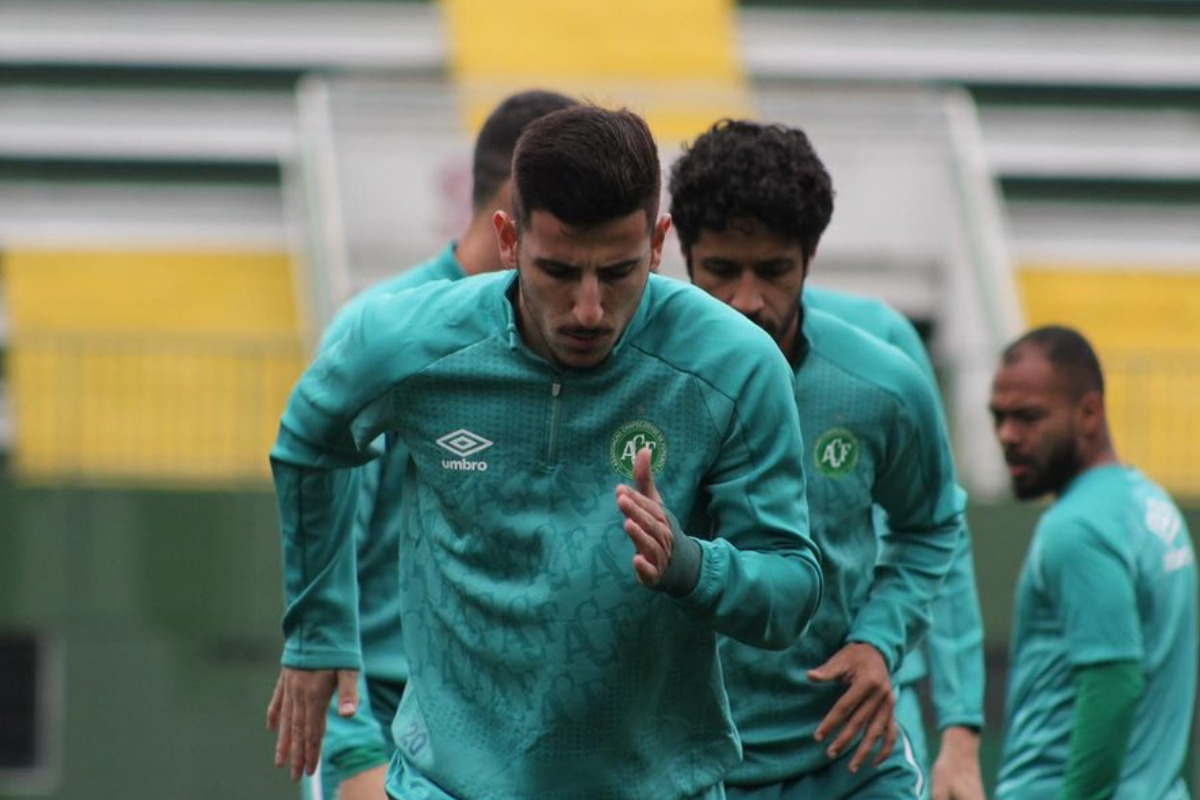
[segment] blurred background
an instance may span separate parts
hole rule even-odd
[[[368,0],[0,0],[0,798],[296,797],[285,776],[271,769],[272,739],[263,729],[263,710],[278,667],[280,601],[279,542],[266,458],[285,398],[325,320],[352,291],[428,257],[459,231],[469,208],[469,153],[475,125],[506,92],[540,85],[634,107],[649,117],[669,163],[683,143],[721,115],[751,115],[804,127],[833,174],[839,205],[812,272],[814,283],[879,295],[904,311],[924,334],[942,381],[971,512],[990,663],[984,773],[992,783],[1000,724],[1013,582],[1039,508],[1011,502],[984,406],[997,350],[1024,326],[1058,321],[1080,327],[1097,346],[1109,378],[1109,407],[1119,452],[1173,492],[1200,532],[1200,3],[1195,0],[843,0],[508,0]],[[673,242],[663,271],[683,275]]]

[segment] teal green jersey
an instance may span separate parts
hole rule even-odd
[[[363,702],[357,715],[346,720],[336,710],[336,697],[330,707],[322,750],[322,762],[335,766],[346,757],[356,757],[368,749],[378,752],[384,764],[390,759],[393,748],[388,730],[398,702],[398,689],[407,679],[408,667],[403,644],[398,586],[399,576],[398,549],[399,545],[400,491],[406,454],[402,446],[394,442],[385,448],[384,456],[359,468],[360,484],[353,533],[359,597],[360,633],[364,674],[360,676],[360,694],[376,693],[377,702]],[[363,292],[349,301],[332,321],[322,341],[322,348],[336,342],[361,308],[373,297],[398,292],[437,280],[456,280],[465,276],[451,243],[433,258]]]
[[[1002,800],[1039,800],[1056,797],[1066,772],[1074,702],[1073,669],[1117,660],[1141,662],[1146,687],[1136,709],[1130,742],[1122,766],[1116,800],[1159,800],[1187,796],[1180,775],[1189,736],[1197,675],[1197,580],[1192,543],[1184,519],[1167,494],[1134,469],[1112,464],[1088,470],[1075,478],[1039,521],[1018,580],[1010,658],[1004,749],[996,796]]]
[[[746,755],[727,781],[731,784],[761,784],[793,778],[828,765],[825,747],[812,736],[845,687],[811,683],[805,675],[850,642],[865,642],[877,647],[892,670],[926,632],[932,601],[949,567],[961,527],[962,494],[957,490],[952,458],[931,387],[913,363],[896,349],[824,312],[804,309],[802,331],[807,347],[801,349],[793,383],[806,449],[804,453],[813,534],[822,553],[826,585],[822,603],[806,634],[786,652],[764,653],[733,641],[722,641],[721,656],[734,715]],[[889,529],[880,537],[872,519],[874,503],[889,513]]]
[[[974,571],[971,539],[965,515],[955,556],[942,589],[934,600],[931,626],[922,647],[913,650],[904,660],[895,677],[896,683],[903,685],[914,683],[926,674],[925,652],[932,662],[930,681],[932,699],[939,730],[955,724],[980,728],[984,722],[983,707],[985,676],[983,627]],[[822,310],[899,348],[918,365],[934,389],[941,416],[945,418],[934,370],[919,334],[907,318],[890,306],[876,299],[806,286],[803,294],[806,307]],[[877,523],[881,531],[887,522],[880,513]]]
[[[609,357],[594,370],[565,370],[535,355],[522,341],[515,321],[516,275],[477,276],[372,299],[302,376],[286,408],[272,457],[284,542],[286,666],[301,668],[353,668],[359,665],[357,607],[353,595],[350,479],[380,433],[390,430],[409,452],[401,494],[400,591],[409,681],[392,730],[398,748],[392,777],[408,766],[456,798],[682,798],[714,787],[741,756],[717,662],[717,633],[765,647],[784,648],[797,639],[819,604],[822,583],[819,552],[809,536],[801,437],[790,369],[771,339],[737,313],[691,286],[651,275],[637,311]],[[633,457],[648,447],[663,504],[693,537],[702,555],[698,583],[682,597],[656,592],[638,584],[614,488],[630,479]]]

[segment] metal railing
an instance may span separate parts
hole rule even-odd
[[[230,339],[133,335],[28,335],[13,338],[7,364],[15,431],[13,466],[18,477],[32,481],[129,482],[159,485],[224,485],[265,481],[269,474],[267,457],[287,396],[306,360],[300,342],[289,339]]]
[[[1133,464],[1177,497],[1200,498],[1200,350],[1181,349],[1160,351],[1100,352],[1106,379],[1106,404],[1111,427],[1118,453],[1123,462]]]

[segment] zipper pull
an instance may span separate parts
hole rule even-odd
[[[551,391],[552,397],[556,398],[559,396],[561,389],[561,384],[556,381],[552,383]]]

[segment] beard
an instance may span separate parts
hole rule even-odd
[[[777,322],[758,315],[746,315],[746,318],[761,328],[782,348],[785,344],[784,340],[787,336],[800,328],[801,306],[799,301],[791,306],[789,313],[783,318]]]
[[[1080,461],[1073,440],[1068,439],[1059,443],[1051,449],[1040,465],[1032,460],[1018,459],[1008,459],[1008,463],[1024,465],[1028,470],[1022,475],[1012,477],[1013,492],[1019,500],[1030,500],[1049,494],[1058,495],[1080,471]]]

